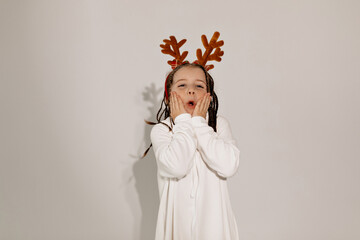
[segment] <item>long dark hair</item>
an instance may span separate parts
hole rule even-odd
[[[204,73],[206,78],[207,92],[209,92],[212,99],[209,106],[208,113],[208,125],[213,128],[215,132],[217,131],[216,127],[217,119],[218,103],[218,99],[216,94],[214,90],[214,83],[213,79],[206,69],[202,65],[195,63],[191,63],[187,62],[178,66],[170,72],[167,78],[166,85],[164,91],[164,95],[159,109],[156,116],[157,123],[152,122],[144,120],[147,124],[154,125],[158,123],[166,125],[169,129],[169,131],[172,131],[172,124],[175,124],[171,118],[170,120],[171,126],[168,125],[160,121],[170,117],[170,107],[168,101],[166,97],[166,92],[170,94],[172,83],[173,85],[173,79],[176,72],[182,68],[187,67],[197,67],[201,69]],[[151,143],[141,158],[145,157],[150,148],[151,148],[152,144]]]

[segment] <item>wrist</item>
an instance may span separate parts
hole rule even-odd
[[[173,120],[174,119],[175,120],[178,116],[188,112],[184,111],[179,111],[177,112],[172,113],[174,114],[170,114]]]
[[[190,114],[185,112],[186,113],[181,113],[179,114],[174,118],[173,119],[175,123],[175,124],[179,122],[186,121],[191,119],[191,115]]]
[[[200,116],[193,116],[191,119],[193,126],[197,127],[200,126],[208,125],[207,121],[204,117]]]
[[[206,114],[198,114],[196,113],[191,116],[193,117],[201,117],[205,119],[206,119]]]

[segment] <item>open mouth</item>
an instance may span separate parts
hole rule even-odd
[[[193,101],[189,101],[187,104],[188,106],[193,107],[195,106],[195,102]]]

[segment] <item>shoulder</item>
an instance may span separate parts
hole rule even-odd
[[[170,129],[171,127],[170,120],[169,116],[167,119],[163,120],[159,123],[158,123],[152,127],[150,135],[151,137],[152,138],[159,134],[167,133],[171,133]]]
[[[221,115],[217,115],[217,126],[229,125],[229,123],[227,119],[223,116]]]
[[[224,117],[220,115],[218,115],[217,118],[217,131],[220,135],[221,134],[228,132],[231,132],[231,129],[229,121]]]

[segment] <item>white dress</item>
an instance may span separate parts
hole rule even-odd
[[[158,183],[160,198],[160,202],[156,230],[155,240],[238,240],[238,231],[236,222],[230,203],[226,179],[236,173],[239,165],[239,151],[232,136],[229,124],[225,118],[217,116],[217,133],[207,124],[207,120],[199,116],[192,117],[187,113],[183,113],[175,118],[171,132],[167,126],[159,123],[151,129],[151,138],[158,168]],[[163,121],[170,126],[170,117]]]

